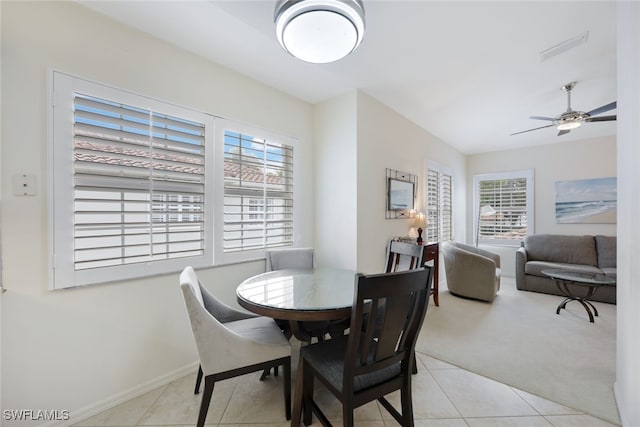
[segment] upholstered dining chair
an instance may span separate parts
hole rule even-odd
[[[313,248],[279,248],[265,251],[266,261],[266,271],[273,271],[287,269],[310,269],[316,267],[316,263],[315,252]],[[298,322],[295,326],[297,327],[299,336],[309,342],[314,338],[322,340],[332,326],[333,322],[318,322],[308,321],[306,322]],[[288,321],[276,319],[276,323],[282,328],[283,332],[289,338],[293,335]],[[261,378],[263,378],[270,372],[266,370]],[[275,371],[277,375],[277,367]]]
[[[411,374],[414,362],[415,344],[427,310],[432,274],[432,266],[422,269],[365,276],[358,274],[349,335],[301,347],[296,381],[295,398],[291,426],[299,427],[301,415],[306,426],[310,424],[314,413],[325,426],[332,426],[313,397],[316,377],[343,405],[343,427],[353,427],[353,409],[377,399],[402,426],[413,426],[413,415],[411,391]],[[398,412],[384,396],[400,389],[402,413]],[[385,307],[381,314],[377,308],[381,306]],[[377,330],[378,321],[384,326]]]
[[[290,420],[291,408],[291,345],[271,318],[250,315],[237,311],[218,300],[205,288],[201,285],[193,268],[188,265],[180,275],[180,284],[200,361],[198,376],[194,393],[198,394],[202,377],[204,374],[205,385],[196,427],[204,426],[215,383],[222,380],[282,365],[284,369],[284,395],[286,420]]]
[[[501,271],[500,266],[500,255],[472,246],[456,242],[442,242],[442,249],[448,290],[452,294],[458,296],[490,302],[493,302],[500,288]]]
[[[287,269],[308,269],[316,267],[315,253],[313,248],[282,248],[280,249],[273,249],[265,251],[266,259],[266,271],[273,271]]]

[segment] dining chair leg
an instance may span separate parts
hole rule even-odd
[[[303,396],[303,361],[301,357],[298,364],[298,368],[296,376],[296,383],[294,391],[294,395],[293,410],[291,421],[291,427],[300,427],[300,423],[302,414]]]
[[[202,398],[199,414],[197,422],[197,427],[204,427],[205,421],[213,392],[215,382],[213,376],[206,376],[205,379],[204,392]]]
[[[313,405],[314,374],[308,366],[306,366],[304,362],[301,363],[302,371],[297,374],[302,376],[302,394],[303,400],[302,404],[303,410],[303,422],[306,427],[312,423]]]
[[[416,374],[418,373],[417,362],[416,356],[414,350],[413,357],[413,361],[412,374]]]
[[[354,425],[354,419],[353,408],[350,403],[343,402],[343,427],[353,427]]]
[[[285,411],[285,415],[287,420],[291,420],[291,361],[290,356],[285,363],[283,367],[284,373],[284,391]]]
[[[261,375],[259,380],[263,382],[270,373],[270,369],[272,368],[266,368],[268,369],[264,369]]]
[[[196,382],[195,387],[194,394],[199,394],[199,390],[200,388],[201,382],[203,375],[202,367],[203,366],[199,365]]]
[[[401,389],[401,397],[402,419],[403,420],[402,425],[405,427],[413,427],[414,423],[413,416],[412,400],[411,387],[411,381],[407,380],[404,385]]]

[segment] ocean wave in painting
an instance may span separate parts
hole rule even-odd
[[[588,218],[611,212],[616,213],[616,200],[606,200],[604,201],[589,201],[567,202],[556,202],[556,221],[559,223],[567,223],[590,222]]]

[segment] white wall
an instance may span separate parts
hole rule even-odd
[[[465,169],[465,157],[450,146],[380,102],[362,92],[358,92],[357,113],[357,133],[358,147],[357,159],[358,217],[357,266],[359,271],[372,273],[384,271],[386,247],[389,240],[395,236],[404,236],[409,233],[410,219],[385,219],[386,203],[386,192],[385,169],[389,168],[418,176],[418,193],[417,208],[424,213],[425,205],[425,163],[427,159],[436,161],[450,168],[453,172],[454,198],[453,202],[455,235],[464,235],[466,211],[464,185],[466,180]]]
[[[357,266],[357,223],[358,219],[357,192],[357,173],[356,92],[350,92],[314,106],[314,147],[316,178],[315,185],[316,209],[316,231],[315,238],[318,263],[322,265],[355,270]]]
[[[177,274],[91,287],[52,292],[47,290],[47,156],[47,69],[51,67],[124,89],[249,123],[300,138],[302,181],[295,184],[301,188],[302,245],[313,245],[314,203],[313,191],[312,112],[310,105],[146,35],[126,28],[73,2],[1,2],[2,106],[1,211],[5,286],[9,290],[2,298],[2,409],[70,409],[73,417],[87,415],[120,398],[180,373],[196,361],[195,348],[177,284]],[[235,301],[233,289],[243,279],[264,270],[264,261],[207,269],[201,272],[203,282],[230,303]],[[11,177],[19,172],[37,176],[37,196],[19,197],[11,193]]]
[[[616,140],[614,136],[598,138],[549,144],[541,146],[472,155],[467,157],[467,170],[468,206],[472,206],[473,188],[473,175],[492,172],[503,172],[517,170],[534,169],[534,230],[535,234],[596,235],[594,234],[616,235],[616,224],[557,224],[555,218],[555,181],[584,179],[617,176],[616,157]],[[514,247],[486,247],[491,250],[500,253],[503,273],[510,276],[515,275],[515,252],[519,243]],[[473,214],[467,218],[468,229],[467,242],[473,242],[474,236]]]
[[[618,223],[619,230],[617,243],[618,247],[617,271],[618,275],[617,294],[617,369],[614,390],[623,427],[640,426],[640,341],[640,288],[639,284],[640,270],[640,225],[638,221],[640,214],[640,192],[638,186],[640,182],[640,126],[640,84],[638,78],[640,74],[640,3],[632,2],[618,2],[618,51],[617,76],[618,92],[617,96],[618,108]]]

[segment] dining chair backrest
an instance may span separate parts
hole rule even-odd
[[[266,271],[273,271],[287,269],[310,269],[316,267],[314,249],[312,248],[285,248],[281,249],[275,249],[266,251]]]
[[[196,273],[191,266],[186,266],[180,275],[179,282],[200,361],[194,393],[198,394],[203,377],[205,384],[197,423],[197,427],[204,426],[213,392],[215,382],[257,371],[283,366],[285,370],[284,393],[286,418],[290,419],[290,366],[291,346],[272,319],[236,311],[213,296],[199,281]]]
[[[229,322],[257,316],[255,315],[237,310],[220,300],[201,285],[196,273],[192,267],[188,265],[182,272],[180,276],[180,285],[188,285],[197,300],[214,319],[223,324]]]
[[[367,381],[367,374],[387,369],[393,366],[402,368],[402,375],[410,375],[415,360],[413,354],[418,334],[422,326],[427,309],[432,277],[432,266],[408,271],[364,276],[358,275],[350,328],[349,341],[346,351],[343,383],[346,390],[360,389],[363,384],[355,384],[359,381]]]
[[[199,281],[196,274],[194,270],[191,266],[187,266],[183,271],[180,276],[180,284],[184,284],[188,285],[191,290],[199,303],[204,307],[204,302],[202,293]]]
[[[396,272],[417,269],[425,266],[425,255],[424,246],[416,244],[397,241],[390,241],[387,250],[387,260],[385,270],[386,273]]]

